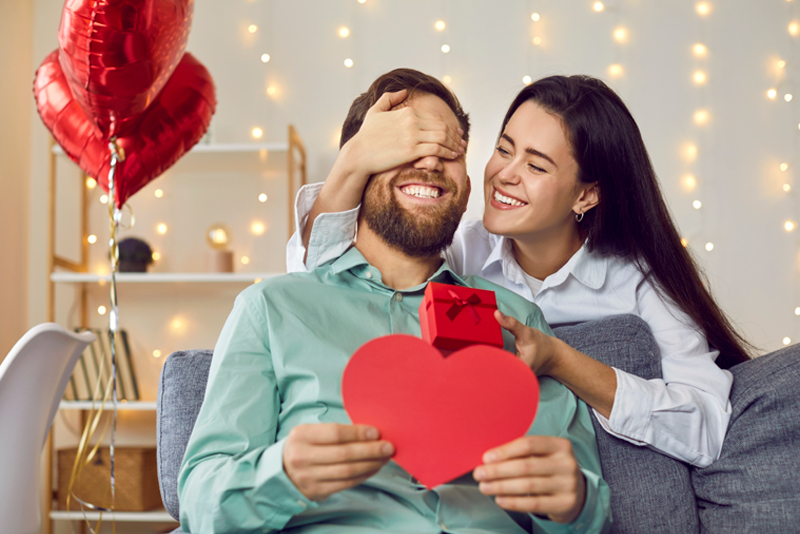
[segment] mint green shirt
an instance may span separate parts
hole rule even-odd
[[[398,292],[382,283],[380,273],[353,247],[334,262],[307,273],[297,273],[271,278],[245,289],[238,297],[216,345],[204,401],[184,457],[178,481],[181,528],[195,534],[230,532],[268,532],[345,534],[390,533],[519,534],[530,531],[551,533],[604,532],[610,527],[609,489],[602,478],[596,444],[587,406],[560,383],[548,377],[540,377],[541,396],[538,414],[528,434],[559,436],[570,440],[587,481],[587,497],[583,511],[571,525],[560,525],[532,515],[508,513],[480,492],[470,475],[428,491],[393,461],[358,487],[337,493],[319,503],[309,500],[293,485],[283,469],[282,452],[286,436],[295,425],[322,422],[351,423],[343,407],[340,386],[342,374],[350,356],[366,341],[395,332],[420,336],[418,311],[426,284]],[[459,277],[444,263],[429,280],[495,291],[499,310],[545,332],[551,333],[538,307],[518,295],[477,277]],[[514,337],[504,330],[505,349],[514,352]]]

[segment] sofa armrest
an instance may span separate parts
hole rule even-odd
[[[795,533],[800,527],[800,425],[800,343],[737,365],[730,369],[735,377],[731,393],[732,417],[719,459],[707,468],[693,470],[693,482],[698,500],[703,530],[708,532],[769,533]]]
[[[699,533],[699,522],[689,466],[646,447],[640,447],[610,435],[600,426],[593,414],[593,419],[603,475],[611,490],[611,504],[613,520],[612,532],[637,534],[642,533],[654,534]],[[661,365],[660,352],[648,326],[641,318],[631,315],[621,315],[571,326],[554,327],[555,335],[577,350],[605,364],[646,379],[661,378]]]
[[[166,509],[173,518],[179,519],[179,505],[177,493],[177,479],[183,457],[205,394],[207,380],[212,357],[212,350],[175,351],[167,358],[162,369],[158,390],[157,405],[157,465],[159,484],[163,503]]]

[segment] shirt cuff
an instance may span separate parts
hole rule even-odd
[[[268,521],[272,524],[285,525],[293,517],[310,508],[316,508],[319,504],[309,499],[298,490],[285,472],[283,466],[283,450],[286,439],[277,442],[265,450],[259,462],[256,477],[259,496],[259,500],[267,501],[274,512],[274,518]]]
[[[646,445],[646,432],[652,413],[653,392],[649,388],[648,381],[614,368],[617,384],[613,407],[609,419],[593,409],[596,418],[605,431],[614,436],[629,442],[639,445]]]

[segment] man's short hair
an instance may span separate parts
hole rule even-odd
[[[464,133],[463,140],[469,141],[469,116],[463,110],[456,96],[438,79],[413,69],[399,68],[382,75],[373,82],[367,91],[355,99],[352,104],[343,125],[340,143],[340,148],[358,132],[368,111],[385,92],[396,92],[404,89],[408,90],[408,98],[420,93],[426,93],[439,97],[448,105],[455,115]]]

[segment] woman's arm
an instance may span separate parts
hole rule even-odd
[[[563,384],[590,406],[606,418],[610,417],[614,402],[617,386],[616,374],[614,369],[576,350],[557,338],[547,335],[536,329],[528,327],[511,317],[497,310],[494,315],[502,327],[508,330],[515,336],[517,353],[520,358],[533,369],[537,375],[551,376]]]
[[[302,245],[308,247],[314,221],[322,213],[334,213],[355,209],[359,204],[366,184],[370,176],[428,156],[436,156],[449,159],[457,158],[466,151],[466,142],[462,139],[463,131],[453,129],[440,119],[408,106],[400,107],[407,97],[407,90],[385,94],[368,111],[359,131],[342,147],[333,166],[310,212],[302,234]]]

